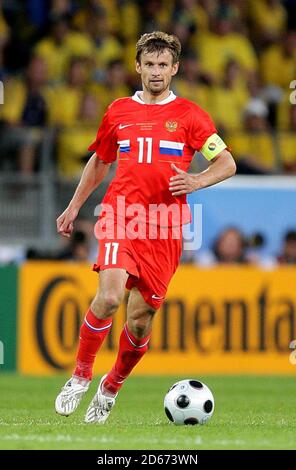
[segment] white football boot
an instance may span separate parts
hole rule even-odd
[[[82,380],[76,377],[72,377],[72,378],[68,380],[57,397],[55,403],[55,409],[57,413],[64,416],[68,416],[74,412],[77,408],[80,403],[82,398],[87,391],[91,382],[87,380]]]
[[[99,384],[98,389],[87,410],[85,417],[85,423],[95,423],[104,424],[108,418],[112,408],[113,408],[117,394],[113,397],[107,396],[103,394],[102,389],[102,384],[105,379],[107,374],[102,377],[102,378]]]

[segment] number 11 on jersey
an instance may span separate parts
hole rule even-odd
[[[142,163],[144,162],[148,163],[152,163],[152,139],[151,137],[147,137],[145,138],[141,137],[136,139],[139,143],[139,146],[138,163]]]
[[[105,259],[104,263],[105,265],[109,265],[110,263],[110,254],[111,256],[111,264],[114,265],[117,263],[117,256],[119,244],[118,242],[107,242],[109,243],[105,243],[106,252],[105,253]]]

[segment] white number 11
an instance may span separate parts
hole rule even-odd
[[[105,260],[104,264],[106,265],[110,264],[110,253],[111,255],[111,264],[113,264],[113,265],[117,263],[117,255],[118,251],[119,243],[115,242],[107,242],[109,243],[105,243],[106,252],[105,253]],[[111,250],[112,248],[112,252]]]
[[[144,161],[144,143],[148,144],[147,145],[146,159],[146,163],[151,163],[152,161],[152,138],[150,137],[145,138],[141,137],[136,139],[139,143],[139,148],[138,163],[143,163]]]

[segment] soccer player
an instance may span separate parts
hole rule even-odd
[[[236,165],[226,145],[218,135],[211,118],[195,103],[174,95],[170,88],[171,79],[178,71],[181,46],[177,37],[161,32],[153,32],[142,36],[136,44],[136,70],[141,76],[143,90],[136,92],[134,96],[116,100],[109,107],[104,116],[96,138],[89,148],[93,153],[83,172],[80,182],[69,205],[57,220],[57,231],[68,238],[71,234],[74,222],[82,205],[106,175],[111,164],[118,157],[118,167],[114,178],[103,200],[103,212],[96,227],[99,243],[99,256],[93,269],[99,273],[99,288],[86,315],[81,329],[75,370],[55,400],[56,413],[67,416],[75,411],[90,384],[95,357],[112,325],[112,318],[123,298],[126,286],[130,291],[127,309],[127,320],[120,337],[118,354],[112,369],[102,377],[98,389],[87,410],[85,418],[86,423],[104,423],[108,417],[121,387],[133,369],[147,351],[154,315],[164,301],[168,285],[178,265],[181,253],[182,230],[177,237],[174,230],[191,219],[186,202],[186,195],[224,180],[235,173]],[[200,151],[210,163],[208,169],[198,174],[188,174],[187,170],[196,150]],[[136,212],[140,215],[136,219],[142,236],[135,236],[133,216]]]

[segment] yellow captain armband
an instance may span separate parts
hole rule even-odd
[[[215,157],[223,150],[227,148],[227,146],[221,138],[216,134],[212,134],[206,141],[200,151],[204,156],[207,160],[211,160]]]

